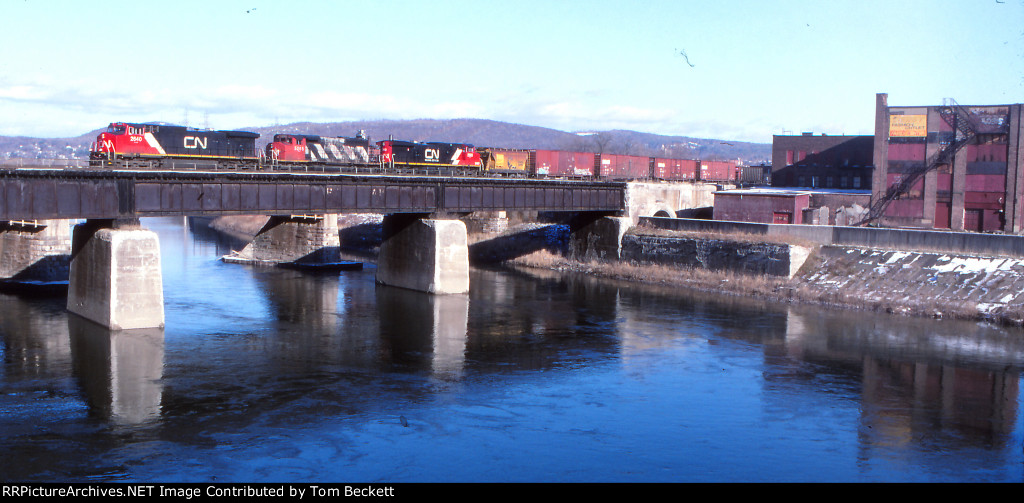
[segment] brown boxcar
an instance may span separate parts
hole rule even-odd
[[[603,179],[616,179],[629,180],[646,179],[650,177],[650,169],[651,159],[647,157],[612,154],[599,154],[599,176]]]
[[[654,158],[653,163],[653,177],[662,180],[696,180],[698,171],[699,161],[695,160],[659,158]]]
[[[530,150],[492,148],[477,149],[481,156],[482,167],[483,171],[491,173],[497,173],[509,175],[526,176],[530,173]]]
[[[542,177],[546,176],[557,177],[594,177],[595,154],[591,153],[548,150],[534,150],[533,174]]]
[[[733,161],[701,161],[700,179],[704,181],[730,181],[735,180],[737,163]]]

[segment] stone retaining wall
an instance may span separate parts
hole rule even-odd
[[[651,236],[627,234],[622,239],[622,259],[636,262],[683,266],[722,271],[733,271],[774,276],[791,277],[802,266],[809,254],[809,249],[786,244],[742,242],[714,239]]]

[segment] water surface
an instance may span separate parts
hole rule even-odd
[[[161,330],[111,332],[65,312],[62,298],[0,297],[0,481],[325,482],[667,482],[939,481],[1024,482],[1024,425],[1020,393],[1024,332],[981,324],[826,311],[545,272],[473,270],[469,295],[437,297],[374,284],[372,263],[363,270],[321,275],[221,263],[217,258],[240,246],[174,219],[143,220],[161,236],[167,326]]]

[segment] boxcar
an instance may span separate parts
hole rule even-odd
[[[697,180],[699,161],[695,160],[681,159],[653,158],[652,177],[661,180]]]
[[[736,170],[737,164],[733,161],[701,161],[700,170],[700,179],[703,181],[732,181],[736,179]]]
[[[595,154],[583,152],[574,152],[550,150],[534,150],[533,175],[541,177],[593,177],[595,172]]]
[[[598,154],[599,166],[599,175],[602,179],[617,180],[633,180],[646,179],[650,177],[651,158],[647,157],[612,154]]]

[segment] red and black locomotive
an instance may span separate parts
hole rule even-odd
[[[464,167],[479,168],[482,160],[473,145],[463,144],[432,142],[423,143],[419,142],[390,140],[378,141],[381,163],[387,167],[403,166],[412,168],[421,167],[438,167],[455,168]]]
[[[260,134],[246,131],[222,131],[202,130],[173,125],[153,123],[147,124],[111,123],[105,131],[100,133],[90,152],[90,164],[98,166],[112,166],[136,168],[187,168],[256,167],[262,158],[254,143]]]
[[[320,163],[328,165],[368,165],[371,161],[371,145],[369,139],[361,132],[354,138],[340,137],[325,137],[313,135],[283,134],[275,134],[272,142],[266,146],[266,159],[269,164],[297,164]]]

